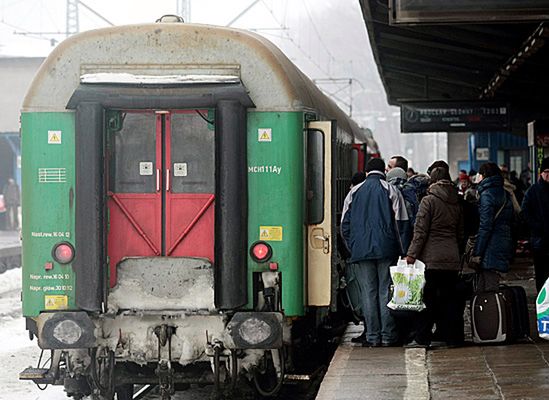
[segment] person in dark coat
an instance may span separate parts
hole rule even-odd
[[[406,258],[408,263],[412,264],[417,260],[423,261],[426,266],[425,276],[424,301],[427,308],[418,315],[418,322],[414,341],[411,346],[427,346],[431,344],[433,327],[436,322],[438,339],[443,341],[452,346],[459,345],[463,342],[463,318],[461,304],[458,300],[456,290],[459,277],[460,263],[460,254],[459,247],[463,234],[463,221],[462,210],[456,187],[451,181],[448,170],[443,167],[435,167],[431,172],[431,184],[425,198],[421,201],[414,228],[413,238]]]
[[[499,272],[507,272],[513,249],[511,234],[511,228],[514,212],[513,203],[508,192],[504,188],[504,180],[499,167],[494,163],[484,163],[479,170],[480,180],[477,188],[479,195],[479,228],[472,259],[474,267],[480,270],[478,286],[478,291],[494,291],[499,289]]]
[[[399,190],[403,197],[409,221],[400,227],[400,234],[403,251],[405,254],[407,251],[412,237],[413,227],[410,220],[412,214],[415,217],[413,201],[408,199],[411,196],[406,196],[407,192],[404,190],[407,182],[407,176],[405,170],[399,167],[394,167],[387,172],[386,175],[387,182]],[[408,193],[413,193],[415,198],[415,194],[411,191]]]
[[[382,159],[375,158],[368,161],[366,168],[367,176],[364,182],[357,189],[353,188],[353,193],[348,210],[344,215],[341,228],[344,240],[351,253],[349,262],[359,264],[354,270],[363,298],[363,310],[366,321],[366,340],[362,345],[375,347],[382,346],[394,346],[398,340],[395,322],[386,305],[390,299],[389,290],[391,283],[389,267],[395,264],[402,251],[398,224],[408,219],[402,195],[396,188],[386,182],[384,173],[385,165]]]
[[[530,237],[534,265],[536,280],[536,286],[538,293],[549,276],[549,156],[542,161],[540,169],[540,177],[539,181],[530,187],[525,194],[522,204],[522,211],[524,218],[530,229]]]
[[[19,226],[18,219],[18,208],[20,204],[20,195],[19,186],[16,184],[14,179],[8,178],[8,183],[4,186],[3,191],[4,200],[6,209],[7,219],[7,230],[17,230]]]

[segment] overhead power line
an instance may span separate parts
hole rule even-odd
[[[301,45],[293,39],[287,31],[283,31],[287,39],[316,67],[324,74],[329,77],[330,73],[323,68],[315,59],[311,57],[309,53],[304,50]],[[278,19],[271,7],[267,4],[265,0],[261,0],[261,1],[270,13],[275,21],[283,30],[285,27]]]
[[[110,21],[93,9],[89,6],[87,5],[83,2],[82,1],[78,1],[79,4],[96,16],[111,26],[112,26],[116,25]]]
[[[244,15],[257,4],[260,0],[254,0],[250,5],[243,10],[225,26],[229,27],[231,26]]]

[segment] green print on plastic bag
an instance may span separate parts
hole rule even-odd
[[[424,272],[424,264],[419,261],[415,262],[419,265],[412,267],[406,264],[404,260],[399,260],[398,265],[390,268],[391,277],[393,282],[393,289],[391,299],[387,305],[390,309],[397,310],[422,311],[425,307],[423,300],[423,288],[425,283]]]
[[[423,278],[420,276],[416,276],[409,280],[409,275],[399,272],[395,272],[392,277],[394,283],[395,303],[397,300],[399,304],[422,304],[422,288]],[[402,292],[406,289],[407,295]],[[407,301],[402,301],[405,297]]]

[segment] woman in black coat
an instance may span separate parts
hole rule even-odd
[[[481,179],[477,187],[479,195],[479,213],[480,221],[478,234],[473,254],[473,261],[480,270],[479,291],[493,291],[498,290],[499,282],[499,272],[507,272],[513,249],[511,235],[511,226],[514,212],[512,201],[509,194],[504,189],[504,179],[498,166],[494,163],[486,163],[480,166],[479,172]]]

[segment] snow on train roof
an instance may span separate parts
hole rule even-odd
[[[178,23],[156,23],[122,26],[88,31],[74,36],[61,43],[44,62],[32,83],[23,104],[23,111],[64,111],[71,96],[81,82],[85,83],[92,76],[98,77],[102,74],[111,74],[111,80],[117,74],[149,79],[170,76],[180,78],[193,76],[197,79],[213,79],[217,76],[237,76],[249,91],[258,111],[300,111],[308,109],[319,110],[324,118],[337,119],[340,126],[347,131],[353,132],[356,141],[365,142],[366,138],[356,123],[352,120],[328,98],[270,41],[254,33],[237,29],[205,25]]]
[[[232,75],[139,75],[127,73],[92,73],[90,74],[85,74],[80,77],[80,82],[83,83],[99,84],[103,83],[114,84],[133,84],[146,85],[151,84],[155,85],[162,84],[203,84],[207,83],[211,84],[220,83],[240,83],[240,76]]]

